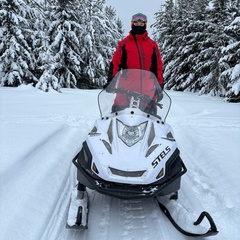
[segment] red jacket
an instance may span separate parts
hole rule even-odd
[[[149,37],[147,31],[143,34],[139,35],[135,35],[135,39],[130,31],[129,35],[119,42],[116,50],[113,56],[112,61],[110,65],[108,79],[109,82],[113,78],[120,69],[124,69],[128,68],[149,70],[154,73],[156,76],[160,85],[163,87],[164,84],[162,67],[163,63],[157,43]]]

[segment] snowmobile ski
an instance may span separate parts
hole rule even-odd
[[[203,220],[205,218],[207,219],[210,225],[210,227],[208,231],[204,233],[195,233],[189,232],[181,228],[176,222],[171,215],[169,211],[165,205],[158,200],[157,201],[158,203],[160,208],[172,224],[178,231],[187,236],[192,237],[207,237],[215,235],[219,234],[218,233],[218,231],[214,221],[209,213],[205,211],[202,212],[198,218],[193,224],[195,225],[199,225]]]
[[[87,229],[88,227],[88,195],[86,190],[81,191],[80,189],[79,191],[77,186],[76,186],[73,191],[71,197],[66,227],[69,229],[77,229],[75,230]]]

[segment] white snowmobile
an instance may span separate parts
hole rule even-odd
[[[172,218],[166,207],[160,202],[158,197],[168,195],[172,199],[177,199],[180,186],[181,177],[187,170],[180,156],[180,152],[175,141],[171,126],[166,123],[166,118],[169,112],[171,104],[171,99],[162,89],[157,80],[154,74],[148,71],[137,69],[126,69],[120,71],[113,79],[107,87],[98,94],[98,101],[101,117],[96,121],[92,130],[88,135],[87,139],[83,142],[81,150],[73,160],[73,162],[77,168],[77,177],[78,183],[72,194],[67,222],[67,228],[86,229],[88,224],[88,198],[86,188],[94,189],[100,193],[114,197],[125,199],[155,197],[158,201],[160,208],[179,231],[188,236],[208,236],[217,234],[218,232],[214,222],[208,213],[203,212],[194,224],[199,224],[205,216],[209,221],[210,227],[208,232],[201,234],[187,232],[180,228]]]

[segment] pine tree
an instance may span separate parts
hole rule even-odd
[[[37,29],[36,39],[34,45],[34,52],[36,59],[36,69],[35,73],[38,78],[38,81],[35,87],[47,92],[52,89],[57,90],[55,91],[60,91],[61,86],[56,76],[54,76],[53,71],[55,68],[52,49],[51,51],[50,46],[50,38],[49,34],[50,20],[50,4],[53,4],[53,1],[44,0],[39,6],[38,4],[39,15],[38,20],[39,18]]]
[[[40,87],[43,85],[46,91],[50,88],[58,90],[60,86],[63,87],[75,87],[79,77],[80,67],[80,43],[77,35],[81,32],[82,28],[77,21],[78,17],[75,10],[76,6],[76,1],[56,0],[58,1],[51,1],[49,8],[49,18],[50,22],[48,31],[49,41],[48,45],[46,49],[46,58],[41,60],[44,64],[44,70],[43,74],[40,79],[40,83],[36,86]]]
[[[164,63],[164,73],[165,85],[167,89],[196,91],[202,94],[210,94],[216,96],[227,96],[228,100],[239,99],[238,95],[240,90],[239,75],[239,17],[239,0],[226,1],[220,0],[188,1],[182,0],[176,1],[175,6],[171,0],[165,1],[165,11],[161,11],[156,14],[155,33],[154,37],[160,45]]]
[[[170,82],[170,78],[174,81],[174,80],[171,76],[173,69],[175,65],[173,63],[179,44],[175,44],[177,24],[176,23],[176,19],[175,14],[176,16],[175,7],[173,1],[174,0],[166,0],[164,6],[164,8],[161,8],[160,11],[155,13],[156,18],[156,22],[153,25],[154,30],[153,31],[153,37],[159,45],[164,65],[164,76],[165,82]]]
[[[191,36],[191,27],[193,19],[193,14],[191,8],[193,1],[179,0],[174,7],[173,1],[166,1],[164,18],[161,25],[160,30],[162,28],[160,38],[164,39],[164,43],[161,49],[162,49],[163,61],[165,66],[164,71],[164,77],[166,84],[166,88],[177,90],[184,90],[186,87],[186,83],[191,80],[192,74],[191,72],[193,56],[191,56],[192,51],[195,55],[195,47],[193,43],[193,36]]]
[[[225,67],[222,72],[220,78],[221,83],[225,86],[226,91],[226,96],[227,100],[233,102],[240,101],[240,31],[239,33],[240,25],[240,18],[239,1],[235,1],[229,8],[232,16],[233,21],[229,25],[225,27],[224,32],[230,37],[230,41],[226,47],[222,48],[222,56],[220,60],[221,64]]]
[[[18,86],[24,83],[30,83],[40,89],[47,91],[53,89],[59,91],[61,87],[100,87],[106,82],[107,71],[115,48],[123,33],[122,26],[122,22],[116,18],[116,11],[111,7],[105,7],[105,0],[98,1],[86,0],[79,1],[77,0],[70,1],[64,0],[43,0],[38,2],[31,0],[2,0],[0,4],[0,68],[1,80],[0,84],[4,86]]]
[[[224,32],[224,26],[229,20],[229,16],[227,10],[227,5],[228,1],[218,0],[212,0],[212,6],[207,13],[206,20],[208,21],[209,25],[206,41],[206,46],[205,50],[203,54],[207,53],[207,60],[201,62],[207,62],[206,74],[201,80],[201,88],[200,93],[205,93],[203,94],[209,93],[214,96],[219,96],[223,97],[226,92],[224,87],[219,80],[221,72],[224,67],[220,62],[221,54],[221,49],[227,45],[229,38]]]
[[[35,60],[33,57],[31,46],[29,43],[30,37],[33,33],[31,23],[31,17],[32,15],[30,7],[22,0],[2,0],[0,3],[0,68],[0,72],[2,72],[1,85],[6,86],[18,86],[24,83],[26,84],[37,80],[33,73],[35,65]]]
[[[88,10],[87,14],[83,15],[83,26],[84,28],[82,36],[81,35],[83,45],[81,48],[81,54],[83,61],[81,65],[81,70],[82,69],[80,81],[78,85],[81,87],[88,87],[99,86],[103,85],[106,80],[106,72],[108,68],[113,52],[118,40],[121,38],[121,25],[117,25],[116,14],[114,9],[107,7],[106,10],[104,6],[105,0],[97,1],[85,0],[80,3],[85,4],[84,8]]]

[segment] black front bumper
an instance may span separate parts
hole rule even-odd
[[[171,169],[171,176],[168,175],[163,179],[152,184],[146,185],[137,185],[109,182],[99,178],[99,177],[90,170],[85,169],[91,169],[89,163],[86,165],[83,159],[83,148],[81,151],[73,160],[74,165],[78,168],[77,178],[80,183],[91,189],[95,189],[97,191],[102,194],[111,196],[123,199],[142,198],[147,198],[151,197],[168,195],[168,194],[176,192],[180,189],[181,176],[186,173],[187,169],[179,155],[179,150],[172,156],[171,165],[167,166],[167,168],[172,168],[172,165],[177,165],[174,170],[178,169],[177,172]],[[91,158],[86,142],[83,145],[83,147],[87,153]],[[167,171],[170,172],[170,170]]]

